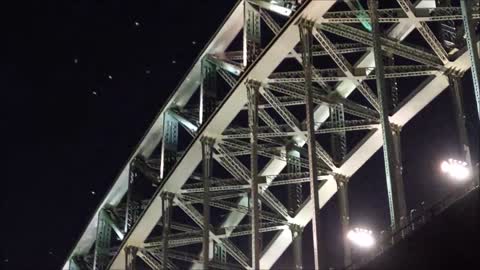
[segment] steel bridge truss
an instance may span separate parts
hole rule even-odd
[[[372,0],[363,8],[359,1],[347,0],[345,5],[338,1],[240,0],[233,9],[165,105],[121,172],[72,252],[63,269],[101,270],[134,269],[140,264],[156,269],[270,269],[292,243],[294,269],[302,269],[302,244],[303,228],[312,220],[315,269],[320,268],[323,258],[319,248],[319,213],[326,202],[338,192],[339,216],[344,234],[349,230],[348,183],[355,172],[383,145],[391,224],[394,228],[402,225],[407,215],[403,187],[400,136],[401,128],[451,84],[465,159],[471,161],[466,135],[459,79],[471,66],[477,103],[479,98],[477,35],[475,28],[480,17],[476,1],[462,0],[462,7],[452,7],[450,1],[419,1],[415,5],[409,0],[398,0],[397,8],[384,8]],[[414,46],[403,41],[416,30],[425,41]],[[404,80],[414,80],[419,85],[413,90],[400,88]],[[242,51],[230,50],[237,35],[242,37]],[[344,242],[344,265],[351,263],[349,244]],[[463,39],[462,21],[465,25],[467,42],[455,42]],[[432,31],[434,25],[439,25],[440,33]],[[337,11],[347,5],[349,10]]]

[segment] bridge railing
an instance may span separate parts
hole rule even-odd
[[[439,215],[450,206],[457,201],[464,197],[471,192],[478,189],[479,185],[467,185],[467,186],[459,188],[449,194],[429,207],[425,207],[423,201],[420,209],[412,209],[409,216],[402,222],[402,226],[395,230],[389,229],[381,232],[374,251],[349,265],[343,270],[351,270],[358,269],[364,266],[399,242],[408,237],[415,231],[416,231],[435,217]]]

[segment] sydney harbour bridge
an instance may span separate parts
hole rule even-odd
[[[411,222],[412,214],[407,210],[402,172],[400,139],[402,127],[446,89],[451,90],[462,154],[462,166],[468,169],[474,167],[468,141],[462,97],[463,91],[474,91],[477,113],[480,106],[479,62],[477,25],[480,18],[478,0],[420,0],[364,1],[356,0],[239,0],[210,40],[167,101],[117,177],[73,249],[64,266],[63,270],[204,269],[270,269],[291,245],[294,269],[302,269],[303,239],[312,238],[314,268],[320,269],[322,258],[319,226],[322,207],[336,194],[342,235],[350,231],[348,186],[350,178],[381,148],[383,153],[385,176],[390,228],[383,238],[394,245],[397,233]],[[352,265],[351,240],[342,237],[344,267]],[[473,89],[462,89],[461,79],[468,72],[472,73]],[[399,89],[405,79],[409,81],[409,89]],[[312,234],[302,231],[311,221]],[[474,176],[471,185],[479,185]]]

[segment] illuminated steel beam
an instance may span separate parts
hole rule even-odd
[[[436,37],[429,27],[426,22],[420,21],[417,18],[415,14],[415,9],[412,3],[408,0],[397,0],[400,6],[407,15],[410,20],[412,21],[417,29],[443,63],[446,64],[450,62],[448,58],[448,54],[447,53],[440,42]],[[378,24],[378,18],[377,21]]]
[[[257,57],[261,52],[261,31],[260,29],[261,25],[261,21],[260,15],[257,9],[251,5],[247,0],[244,3],[244,32],[243,41],[243,65],[246,67],[253,63]]]
[[[214,139],[206,137],[202,138],[202,152],[203,174],[203,186],[204,190],[203,197],[203,219],[204,223],[203,236],[203,254],[202,258],[203,264],[204,269],[209,269],[209,262],[210,240],[209,235],[210,213],[210,187],[211,183],[212,159],[212,153],[213,149]]]
[[[288,208],[290,216],[295,216],[296,212],[300,207],[303,202],[302,183],[297,184],[288,186]],[[302,253],[302,230],[292,231],[293,245],[293,261],[295,270],[303,270]],[[298,163],[298,157],[300,157],[300,153],[295,150],[291,150],[287,153],[290,158],[287,159],[287,167],[288,173],[301,173],[301,168]],[[309,181],[311,179],[306,179]]]
[[[175,163],[177,159],[178,143],[178,122],[173,116],[171,112],[165,114],[163,127],[163,138],[161,146],[161,156],[160,175],[160,179],[163,179],[172,168]]]
[[[433,22],[457,20],[461,20],[463,19],[460,8],[456,7],[436,7],[434,8],[423,9],[421,8],[415,10],[415,16],[417,21],[424,22]],[[322,19],[317,20],[318,23],[344,24],[361,23],[370,23],[371,21],[367,14],[360,10],[350,11],[343,11],[327,12]],[[411,18],[409,18],[402,8],[390,8],[388,9],[378,9],[379,16],[378,21],[380,23],[390,23],[411,22]],[[480,14],[478,14],[478,7],[473,7],[472,10],[477,13],[471,14],[474,19],[480,19]],[[368,16],[361,17],[366,14]]]
[[[266,50],[262,56],[240,80],[237,87],[231,91],[220,108],[217,115],[211,117],[211,122],[201,130],[199,135],[212,134],[220,134],[238,111],[244,108],[245,100],[243,83],[246,77],[253,75],[255,80],[263,80],[273,69],[279,61],[271,55],[274,55],[280,59],[286,55],[295,46],[293,37],[297,36],[296,41],[298,41],[298,33],[292,27],[291,22],[296,19],[294,17],[283,29]],[[200,160],[198,153],[199,149],[198,145],[198,141],[194,140],[185,153],[184,157],[178,163],[176,168],[165,181],[164,185],[161,189],[175,191],[184,183],[184,179],[188,178],[187,174],[191,174],[189,167],[194,167]],[[154,197],[149,204],[142,218],[132,229],[124,243],[129,243],[138,242],[142,245],[142,234],[148,234],[151,230],[149,227],[153,219],[158,219],[162,214],[158,207],[157,199]],[[318,1],[307,1],[305,6],[301,13],[308,13],[308,15],[321,16],[321,12],[313,12],[312,7],[316,6],[324,8],[328,5],[327,1],[319,1],[323,3],[313,3]],[[342,81],[338,91],[340,95],[345,96],[349,94],[349,87],[353,87],[348,82]],[[263,269],[263,261],[268,266],[270,262],[277,257],[267,255],[272,255],[270,247],[262,258],[261,264]],[[422,91],[419,95],[425,97],[428,103],[428,97],[432,95],[435,96],[440,90],[434,89],[427,94]],[[276,254],[281,251],[284,244],[279,245],[276,238],[272,244],[276,250]],[[318,114],[316,111],[316,117],[323,119],[328,113],[320,113],[325,106],[320,105]],[[431,80],[436,83],[435,87],[442,86],[443,81],[437,76]],[[272,167],[268,166],[263,170],[274,171],[281,167],[283,163],[277,163],[277,167]],[[403,113],[409,117],[412,112],[419,111],[414,109]],[[337,171],[348,170],[348,167],[341,166]],[[423,101],[414,106],[425,106]],[[277,41],[281,41],[282,46],[275,45]],[[405,106],[413,106],[406,100]],[[116,258],[122,258],[122,250]],[[150,209],[154,209],[160,213],[153,213]],[[358,167],[356,163],[349,169]],[[327,188],[331,186],[327,183],[323,187]],[[279,240],[285,235],[281,232]],[[267,261],[263,260],[265,256],[269,257]],[[112,264],[112,269],[119,269],[114,268],[116,264]],[[346,162],[351,163],[350,157]],[[403,110],[404,105],[398,109]],[[321,196],[324,201],[328,196],[324,198]],[[397,30],[396,34],[401,34]],[[189,164],[185,168],[185,163]],[[289,244],[288,240],[284,243]],[[395,118],[396,114],[391,117]],[[375,130],[372,134],[376,134]]]
[[[200,89],[199,119],[200,124],[212,114],[215,109],[217,100],[217,86],[216,88],[217,80],[217,74],[216,67],[208,60],[204,59],[201,64],[202,74],[202,81]]]
[[[275,21],[268,13],[260,11],[261,16],[266,23],[275,34],[276,34],[280,31],[280,27],[278,25]],[[331,92],[331,87],[322,80],[321,79],[319,73],[318,75],[316,71],[313,71],[313,75],[315,79],[315,81],[321,88],[322,89],[328,92]],[[303,65],[301,54],[299,53],[294,49],[289,53],[289,56],[295,59],[301,65]]]
[[[308,154],[310,178],[310,196],[314,205],[313,210],[312,226],[313,242],[313,247],[314,265],[317,270],[321,268],[319,246],[321,242],[320,237],[320,210],[318,194],[318,189],[319,187],[317,179],[317,164],[316,143],[314,121],[314,112],[312,90],[312,64],[313,58],[311,53],[313,21],[303,20],[299,25],[300,38],[303,49],[302,56],[305,75],[306,101],[306,116],[308,135],[307,133],[308,149]]]
[[[356,84],[357,88],[362,94],[377,111],[381,108],[378,107],[380,106],[376,96],[374,94],[370,88],[367,84],[355,78],[353,73],[353,69],[348,61],[340,54],[336,50],[332,42],[328,38],[321,30],[319,31],[315,28],[313,28],[313,35],[315,38],[324,48],[329,54],[336,64],[337,64],[344,74]]]
[[[478,39],[477,33],[476,33],[472,15],[472,8],[477,1],[471,0],[461,0],[460,2],[461,4],[463,19],[465,30],[467,45],[469,53],[471,64],[471,70],[475,96],[477,108],[478,118],[480,121],[480,65]]]
[[[112,229],[108,221],[107,215],[109,215],[104,208],[102,211],[100,211],[98,219],[97,232],[95,244],[94,257],[93,270],[105,270],[109,262],[110,257],[109,254],[109,250],[111,243],[111,237]]]
[[[447,69],[437,57],[423,50],[406,45],[400,43],[393,38],[381,37],[381,48],[387,52],[427,65],[443,70]],[[317,28],[349,39],[355,41],[371,46],[373,45],[373,39],[372,34],[350,26],[341,24],[317,24]]]
[[[346,267],[350,265],[352,261],[351,254],[352,251],[350,241],[345,237],[350,229],[349,201],[348,196],[348,190],[349,180],[347,177],[340,175],[336,175],[334,178],[337,184],[337,193],[341,224],[341,232],[342,236],[343,252],[344,266]]]
[[[463,97],[462,93],[463,91],[461,83],[461,78],[456,76],[450,76],[450,88],[452,95],[452,102],[454,106],[454,110],[456,118],[456,122],[459,139],[460,147],[460,151],[462,159],[470,165],[468,166],[472,166],[472,162],[470,150],[470,146],[466,126],[466,116],[464,112],[463,103]]]
[[[250,267],[248,263],[248,259],[245,254],[234,245],[231,241],[226,238],[220,238],[216,235],[209,228],[210,232],[210,236],[213,240],[222,244],[230,255],[241,265],[248,270]],[[193,207],[191,205],[183,203],[182,199],[178,195],[174,198],[175,202],[195,223],[203,229],[202,215]]]
[[[161,195],[163,200],[162,204],[163,210],[162,208],[162,212],[166,213],[162,216],[162,223],[163,227],[162,234],[163,241],[162,246],[163,250],[162,253],[162,258],[163,262],[168,262],[168,242],[170,231],[170,224],[172,217],[172,211],[174,194],[166,192]],[[165,263],[164,264],[164,269],[166,269],[167,268]]]
[[[251,182],[250,207],[252,211],[251,225],[252,229],[251,244],[251,261],[252,269],[257,270],[259,269],[259,264],[261,249],[260,245],[259,224],[259,214],[260,210],[258,188],[259,190],[258,181],[259,183],[258,170],[258,158],[257,154],[258,138],[258,107],[260,83],[256,81],[247,81],[247,86],[248,104],[249,108],[248,113],[248,122],[250,130],[250,143],[251,151],[250,160]]]
[[[380,26],[379,28],[377,9],[378,5],[377,0],[368,0],[373,30],[373,48],[375,61],[376,83],[378,96],[381,104],[380,109],[380,118],[384,143],[383,147],[386,177],[390,215],[390,220],[392,228],[395,229],[400,228],[402,219],[406,217],[407,213],[403,187],[403,181],[399,175],[398,161],[396,156],[399,150],[395,146],[389,118],[389,102],[386,92],[384,71],[383,64],[384,66],[380,42]]]

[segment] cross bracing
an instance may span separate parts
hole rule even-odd
[[[137,256],[153,269],[163,269],[165,261],[169,269],[177,268],[176,261],[190,262],[193,269],[205,265],[212,268],[270,269],[315,213],[311,196],[303,199],[294,212],[287,209],[287,202],[272,190],[314,181],[319,183],[317,205],[319,209],[337,192],[340,179],[349,179],[383,144],[382,134],[387,128],[380,119],[389,118],[389,126],[403,126],[448,86],[450,73],[462,74],[470,68],[469,51],[462,47],[451,53],[430,29],[429,23],[465,19],[460,7],[436,7],[434,1],[420,1],[414,5],[408,0],[398,0],[398,8],[371,10],[350,10],[329,12],[337,1],[304,1],[300,6],[291,1],[274,1],[252,0],[247,3],[250,16],[244,13],[244,1],[238,2],[167,102],[125,166],[81,237],[64,269],[68,268],[78,256],[90,257],[94,269],[126,269],[125,258],[127,247],[138,247]],[[368,85],[371,80],[407,79],[417,77],[422,81],[416,89],[407,91],[394,110],[385,112],[373,85]],[[310,136],[329,134],[347,136],[354,133],[364,136],[361,141],[347,149],[340,161],[321,141],[316,141],[309,155],[307,150],[316,139]],[[203,160],[201,138],[213,138],[212,155],[213,169],[208,177],[198,177]],[[248,237],[255,231],[253,224],[261,234],[277,232],[269,243],[258,242],[250,249],[235,243],[232,239]],[[413,63],[385,67],[383,74],[378,75],[375,62],[380,54],[392,54]],[[203,194],[208,194],[212,211],[220,211],[225,218],[204,226],[204,215],[195,207],[205,203]],[[208,110],[192,98],[201,87],[208,98],[215,97]],[[247,82],[258,82],[258,99],[255,106],[247,96]],[[251,165],[248,159],[254,142],[258,161],[258,177],[252,178]],[[402,41],[413,31],[418,31],[425,40],[424,45],[407,44]],[[128,211],[128,205],[139,205],[140,214],[109,215],[107,209]],[[245,45],[242,51],[228,50],[237,35],[243,35]],[[382,37],[367,29],[377,24],[392,24]],[[304,121],[306,96],[315,104],[311,120]],[[201,245],[202,254],[183,253],[178,248],[187,245]],[[138,192],[136,185],[148,179],[155,184],[149,191]],[[181,211],[190,219],[177,222],[175,215],[165,218],[167,211]],[[299,33],[299,22],[306,19],[312,26],[311,32]],[[258,206],[251,203],[252,184],[258,185]],[[247,113],[256,108],[259,121],[246,123]],[[174,126],[191,135],[186,142],[180,142]],[[306,61],[307,57],[329,59],[330,66],[325,67],[315,61]],[[227,89],[211,89],[212,80],[223,81]],[[258,31],[270,31],[275,35],[271,40],[263,40]],[[298,164],[298,172],[283,172],[289,163]],[[470,15],[472,21],[479,19],[478,6],[473,6]],[[312,152],[318,160],[314,173],[308,172],[312,167]],[[202,61],[208,61],[214,67],[202,72]],[[154,248],[149,249],[148,239],[158,239]],[[167,205],[163,194],[171,194],[173,201]],[[120,217],[130,218],[128,227],[123,225]],[[163,227],[163,234],[155,234],[155,227]],[[340,110],[346,114],[342,117],[332,116]],[[122,239],[112,242],[112,232]],[[261,249],[261,253],[249,255],[250,251]],[[371,47],[379,43],[376,55]],[[245,222],[247,216],[258,223]],[[248,19],[249,26],[244,29],[244,19]],[[400,177],[391,171],[393,181]],[[313,40],[311,45],[305,42],[305,37]],[[293,150],[298,151],[298,156],[288,154]],[[368,30],[354,26],[355,22]],[[395,164],[395,158],[385,156]],[[135,183],[129,184],[129,174]],[[399,215],[396,208],[391,214]],[[252,262],[257,257],[259,265]],[[311,133],[307,128],[312,125]]]

